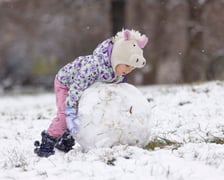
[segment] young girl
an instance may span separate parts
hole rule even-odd
[[[92,55],[80,56],[70,63],[61,68],[56,76],[54,84],[56,97],[57,111],[57,116],[55,117],[47,130],[41,133],[42,138],[41,142],[37,141],[34,144],[36,147],[34,151],[39,157],[47,157],[54,154],[54,149],[55,147],[60,150],[66,152],[72,149],[72,147],[75,143],[74,139],[78,132],[77,120],[78,116],[78,102],[84,90],[92,85],[94,82],[99,81],[107,83],[119,83],[124,81],[126,75],[133,71],[136,68],[141,68],[147,63],[143,55],[143,50],[142,50],[149,40],[145,35],[141,35],[138,31],[130,30],[123,30],[117,33],[116,36],[106,40],[97,46]]]

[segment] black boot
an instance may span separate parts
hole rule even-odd
[[[57,149],[67,153],[69,151],[73,148],[71,147],[75,145],[75,141],[73,137],[69,132],[68,129],[67,132],[66,130],[60,139],[59,139],[55,146]]]
[[[34,154],[35,152],[38,156],[43,157],[49,157],[49,156],[54,154],[55,153],[54,148],[55,145],[57,141],[57,138],[55,138],[51,136],[48,134],[46,133],[48,132],[43,131],[41,134],[42,138],[41,143],[39,141],[35,141],[34,144],[36,148],[34,150]]]

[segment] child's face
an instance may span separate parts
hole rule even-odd
[[[128,66],[130,65],[122,64],[118,64],[116,67],[116,74],[119,75],[119,76],[128,74],[134,70],[134,67]]]

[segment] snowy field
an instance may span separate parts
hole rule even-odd
[[[55,98],[53,94],[24,95],[2,96],[0,98],[0,180],[22,180],[26,179],[33,180],[47,179],[80,180],[148,180],[224,180],[224,82],[218,81],[200,84],[196,84],[177,86],[156,86],[138,87],[148,100],[152,108],[151,122],[152,130],[150,137],[150,142],[146,149],[129,146],[116,146],[112,148],[103,148],[93,149],[84,154],[77,144],[74,149],[67,154],[57,151],[55,155],[48,158],[39,158],[33,152],[34,147],[33,144],[34,140],[40,139],[40,132],[48,127],[49,123],[55,114]]]

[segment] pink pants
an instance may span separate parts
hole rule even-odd
[[[58,81],[56,77],[54,83],[54,88],[56,96],[57,113],[56,117],[52,120],[52,122],[49,127],[47,131],[49,135],[54,137],[58,137],[62,136],[64,132],[67,128],[66,120],[65,105],[66,99],[68,92],[68,88]]]

